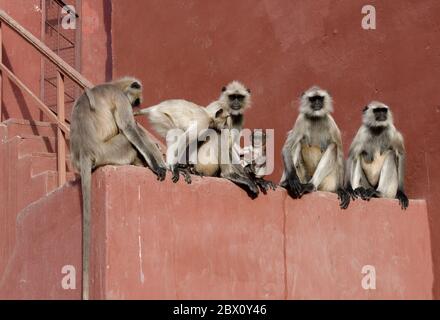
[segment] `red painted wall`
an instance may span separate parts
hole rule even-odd
[[[346,211],[339,211],[337,195],[321,192],[306,196],[300,201],[291,199],[282,188],[251,201],[235,184],[223,179],[195,177],[190,187],[182,181],[174,185],[170,179],[159,183],[149,169],[130,166],[120,167],[106,166],[93,173],[91,280],[91,298],[96,299],[432,299],[433,274],[426,204],[425,200],[412,200],[408,211],[403,214],[397,204],[397,200],[374,199],[367,204],[357,201]],[[17,220],[18,236],[17,245],[4,275],[0,277],[0,299],[79,299],[81,291],[81,235],[80,183],[69,183],[23,210]],[[362,267],[371,264],[376,270],[376,290],[363,290],[362,285]],[[68,264],[76,269],[75,290],[64,290],[61,284],[65,275],[61,271]]]
[[[204,105],[217,98],[223,85],[233,79],[239,79],[253,90],[253,110],[247,114],[246,125],[251,128],[276,128],[276,171],[272,178],[278,181],[282,168],[279,153],[287,132],[292,126],[297,115],[297,99],[302,91],[315,83],[329,90],[335,99],[335,118],[342,131],[346,151],[360,123],[361,109],[372,99],[382,100],[393,108],[396,124],[405,137],[408,154],[407,179],[407,190],[410,197],[427,199],[429,212],[435,276],[434,293],[440,299],[440,216],[436,208],[440,205],[440,186],[433,182],[440,179],[440,151],[438,127],[440,119],[440,102],[438,95],[440,72],[440,31],[439,22],[440,2],[436,0],[365,1],[361,0],[339,1],[322,0],[312,1],[300,0],[192,1],[157,0],[141,1],[113,1],[112,18],[113,76],[130,74],[140,77],[145,84],[145,105],[151,105],[168,98],[185,98]],[[361,7],[366,4],[373,4],[377,10],[377,30],[366,31],[361,28]]]

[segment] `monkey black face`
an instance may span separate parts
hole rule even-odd
[[[141,106],[140,105],[141,103],[140,98],[135,99],[132,103],[132,106],[135,107]]]
[[[311,110],[317,111],[321,110],[324,106],[324,97],[319,95],[315,95],[308,98],[308,99],[310,103],[310,107],[313,109]]]
[[[240,94],[231,94],[228,96],[230,103],[230,107],[234,110],[240,110],[242,107],[243,102],[245,98],[245,96]]]
[[[383,107],[378,107],[380,108],[375,108],[373,111],[375,118],[376,121],[387,121],[388,117],[388,109]]]

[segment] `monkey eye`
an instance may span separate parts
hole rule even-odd
[[[385,115],[388,111],[388,109],[386,108],[381,107],[379,108],[374,109],[374,111],[372,112],[377,113],[385,113]]]
[[[324,97],[317,95],[313,96],[308,98],[311,103],[318,101],[323,101]]]
[[[229,99],[232,100],[237,100],[242,101],[244,100],[244,96],[239,94],[231,94],[230,96],[229,94]]]

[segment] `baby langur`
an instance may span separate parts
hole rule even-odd
[[[312,87],[302,95],[300,103],[300,113],[293,128],[289,133],[282,151],[284,170],[280,185],[286,188],[292,197],[299,198],[305,193],[318,190],[337,193],[340,200],[340,207],[344,209],[348,207],[350,200],[350,196],[343,188],[343,151],[340,131],[333,118],[330,114],[333,110],[332,99],[328,92],[317,87]]]
[[[257,184],[262,192],[266,194],[268,188],[275,190],[276,186],[273,182],[262,179],[266,174],[266,133],[261,130],[257,130],[252,133],[251,137],[251,141],[252,145],[243,148],[244,154],[241,160],[241,163],[247,173]],[[263,188],[262,186],[267,184],[267,188]]]
[[[77,99],[72,111],[70,138],[71,161],[75,169],[80,172],[81,178],[83,205],[83,279],[83,299],[89,299],[89,269],[90,235],[91,183],[91,173],[93,169],[105,165],[126,165],[130,164],[141,165],[145,162],[152,171],[157,175],[159,180],[164,180],[166,173],[166,167],[159,149],[140,128],[135,122],[132,111],[132,106],[140,105],[142,97],[142,87],[140,81],[134,78],[128,77],[116,81],[99,85],[87,90]]]
[[[179,136],[176,145],[176,150],[186,150],[191,143],[197,143],[198,135],[205,130],[209,128],[219,130],[230,126],[230,120],[228,112],[219,105],[210,105],[205,108],[188,101],[175,99],[162,102],[157,105],[139,110],[135,115],[146,115],[155,130],[165,139],[170,129],[182,129],[185,133]],[[181,159],[174,158],[172,163],[168,163],[173,175],[172,180],[176,183],[179,179],[179,172],[183,175],[187,183],[191,183],[190,171],[187,164],[180,164]],[[197,133],[196,135],[191,135],[190,132]]]
[[[363,123],[356,135],[351,145],[347,162],[346,181],[347,190],[354,196],[367,200],[373,197],[397,198],[403,210],[410,204],[404,190],[404,179],[405,155],[404,140],[400,132],[395,128],[391,111],[389,107],[383,103],[373,101],[363,111]]]

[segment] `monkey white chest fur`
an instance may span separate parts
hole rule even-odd
[[[298,175],[302,183],[307,183],[312,179],[325,152],[332,143],[332,139],[330,127],[334,121],[330,115],[329,116],[314,119],[306,123],[306,129],[300,143],[300,155],[302,159],[302,165],[297,165]],[[322,180],[320,184],[316,186],[317,190],[333,192],[338,188],[337,179],[337,173],[336,168],[333,168],[327,176]]]

